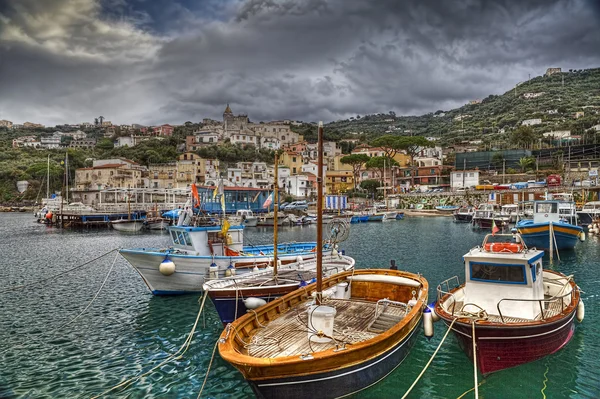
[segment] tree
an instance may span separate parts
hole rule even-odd
[[[380,181],[372,179],[368,179],[361,182],[360,185],[361,188],[371,193],[376,193],[377,189],[380,185]]]
[[[521,157],[519,161],[519,165],[521,169],[521,172],[525,172],[527,170],[531,169],[535,164],[535,159],[532,157]]]
[[[380,147],[383,149],[385,157],[389,158],[393,158],[400,150],[404,149],[402,146],[403,137],[391,135],[385,135],[380,137],[379,137],[372,141],[371,145],[375,147]]]
[[[102,150],[110,150],[114,148],[114,144],[110,139],[106,138],[103,139],[97,143],[96,148]]]
[[[531,146],[533,142],[537,141],[537,136],[533,129],[529,126],[524,126],[520,126],[511,134],[510,141],[517,146],[526,148]]]
[[[413,136],[409,137],[403,136],[405,137],[399,137],[399,148],[405,150],[410,159],[411,166],[414,162],[414,158],[419,151],[424,148],[429,147],[433,147],[434,143],[428,140],[422,136]]]
[[[353,154],[342,157],[339,161],[344,164],[351,165],[353,169],[354,190],[356,190],[360,172],[364,164],[366,164],[370,159],[369,155],[363,154]]]
[[[396,166],[400,165],[393,159],[382,156],[380,157],[374,157],[370,158],[366,164],[366,168],[376,170],[378,175],[380,178],[382,185],[384,185],[383,178],[385,170],[391,168],[392,166]]]

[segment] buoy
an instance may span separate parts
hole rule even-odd
[[[226,277],[230,277],[231,275],[231,269],[229,268],[228,267],[225,271],[225,275]]]
[[[215,279],[219,278],[218,277],[218,271],[219,269],[217,265],[214,262],[210,264],[209,270],[209,274],[210,278]]]
[[[338,252],[336,248],[334,247],[331,252],[331,255],[334,256],[338,256]]]
[[[579,303],[577,307],[576,313],[576,317],[579,322],[582,322],[584,318],[585,314],[585,308],[583,300],[580,299]]]
[[[428,307],[431,311],[432,315],[432,318],[433,322],[437,322],[440,320],[440,316],[435,312],[435,307],[436,303],[435,301],[428,305]]]
[[[426,307],[423,313],[423,319],[424,333],[427,338],[431,338],[434,334],[434,330],[432,316],[432,312],[430,308]]]
[[[245,305],[247,309],[251,309],[253,310],[258,308],[266,304],[267,303],[264,299],[260,298],[252,297],[250,297],[243,300],[244,304]]]
[[[164,275],[167,276],[173,275],[176,269],[175,263],[168,259],[168,258],[163,260],[159,266],[159,272]]]
[[[302,263],[303,261],[303,257],[301,256],[297,256],[296,261],[298,263]]]
[[[231,276],[235,276],[236,274],[236,270],[235,266],[231,263],[230,263],[227,269],[229,270]]]
[[[585,232],[582,231],[579,235],[579,240],[582,242],[584,242],[586,237],[585,236]]]
[[[259,270],[258,266],[255,264],[252,270],[254,272],[258,272]]]

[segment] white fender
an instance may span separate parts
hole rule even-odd
[[[159,272],[164,275],[167,276],[173,275],[176,269],[175,263],[168,259],[164,259],[159,266]]]
[[[581,322],[583,321],[585,314],[585,308],[583,300],[580,299],[578,306],[577,305],[576,316],[578,321]]]
[[[423,319],[424,333],[427,338],[431,338],[434,334],[434,330],[432,316],[432,312],[430,308],[426,307],[423,313]]]
[[[582,231],[579,236],[580,241],[583,242],[585,241],[586,237],[585,232]]]
[[[244,304],[248,310],[249,309],[254,310],[266,304],[267,302],[263,299],[254,297],[250,297],[243,300]]]

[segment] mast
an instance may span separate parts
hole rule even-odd
[[[322,263],[323,249],[322,240],[323,242],[322,225],[323,199],[323,122],[320,120],[318,127],[318,166],[317,189],[317,249],[316,255],[317,259],[316,276],[317,280],[316,285],[316,306],[321,305],[322,295]]]
[[[127,193],[127,197],[128,213],[128,220],[131,220],[131,216],[130,201],[130,196],[128,190]]]
[[[273,275],[277,277],[277,268],[278,256],[277,252],[278,238],[278,185],[278,153],[279,152],[275,151],[275,170],[274,199],[273,198],[274,206],[274,236],[273,259]]]
[[[66,198],[66,203],[68,204],[69,189],[68,186],[69,173],[68,168],[68,152],[66,153],[65,170],[65,180],[66,188],[65,192]]]
[[[49,186],[50,168],[50,157],[48,154],[47,163],[47,185],[46,198],[48,201],[49,197]]]

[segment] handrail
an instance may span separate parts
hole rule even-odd
[[[561,313],[565,308],[565,304],[563,299],[567,296],[570,296],[574,293],[571,291],[561,296],[554,296],[548,299],[522,299],[504,298],[499,301],[497,305],[497,309],[500,317],[503,323],[505,323],[504,318],[500,309],[500,304],[504,301],[527,302],[538,302],[540,307],[540,312],[542,320],[546,319],[544,312],[544,307],[543,309],[542,303],[553,303],[560,299],[561,307]]]
[[[437,299],[439,303],[444,296],[449,296],[453,301],[452,312],[452,316],[454,316],[456,301],[457,303],[455,296],[449,291],[451,290],[450,286],[450,282],[454,282],[453,288],[460,286],[460,281],[458,276],[453,276],[441,282],[437,287],[437,294],[438,292]],[[444,291],[442,286],[445,286],[446,291]]]

